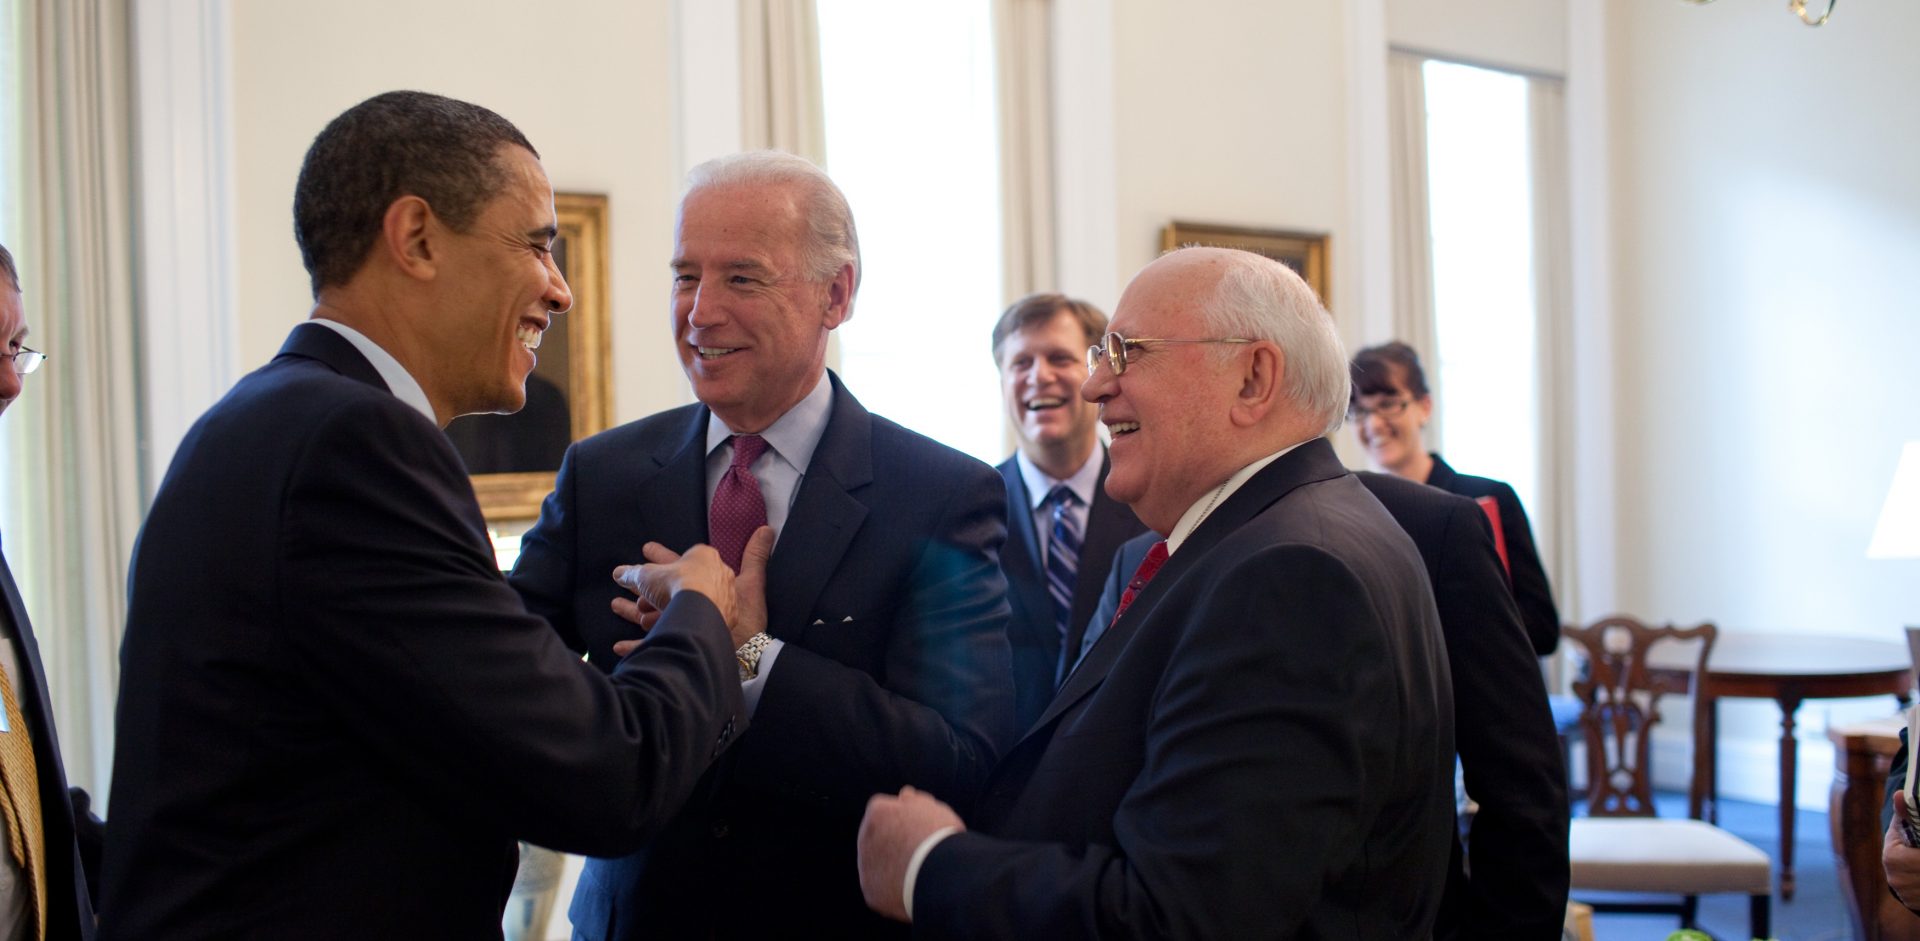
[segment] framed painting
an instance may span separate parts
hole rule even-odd
[[[1256,253],[1283,263],[1300,275],[1330,309],[1327,260],[1328,238],[1326,234],[1252,228],[1174,221],[1162,228],[1161,251],[1192,245],[1202,245],[1240,249]]]
[[[565,448],[574,441],[607,428],[611,420],[607,222],[608,200],[602,195],[555,194],[559,230],[553,256],[575,299],[570,311],[554,317],[538,348],[536,369],[527,377],[527,404],[514,415],[469,415],[451,422],[446,431],[468,468],[479,503],[490,525],[536,518],[541,501],[551,491]]]

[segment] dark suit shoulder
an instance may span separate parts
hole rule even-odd
[[[1354,474],[1374,497],[1406,528],[1411,529],[1410,522],[1443,522],[1452,514],[1468,509],[1479,512],[1477,505],[1468,497],[1392,475],[1367,471],[1361,471]]]
[[[575,450],[595,454],[610,453],[630,453],[635,449],[649,449],[663,443],[677,445],[682,442],[696,420],[703,419],[705,408],[697,403],[666,410],[610,428],[582,439],[573,445]]]

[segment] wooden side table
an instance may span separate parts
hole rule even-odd
[[[1784,901],[1793,899],[1794,798],[1797,757],[1795,730],[1796,713],[1803,700],[1893,695],[1905,706],[1913,683],[1911,657],[1904,645],[1856,638],[1721,632],[1694,692],[1694,770],[1689,798],[1689,815],[1717,823],[1717,702],[1723,698],[1762,698],[1775,700],[1781,708],[1779,893]],[[1692,666],[1686,645],[1667,644],[1656,647],[1649,657],[1650,670],[1684,673]]]
[[[1904,720],[1896,717],[1828,729],[1828,737],[1834,743],[1836,768],[1830,795],[1830,827],[1837,869],[1856,941],[1920,941],[1920,917],[1906,910],[1888,891],[1880,859],[1884,831],[1879,822],[1886,783]]]

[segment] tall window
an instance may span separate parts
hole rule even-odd
[[[1536,349],[1535,235],[1527,78],[1520,75],[1430,60],[1423,67],[1427,108],[1428,182],[1437,363],[1428,366],[1443,417],[1444,448],[1448,461],[1465,472],[1500,478],[1512,484],[1526,507],[1539,508],[1539,382]]]
[[[991,463],[1005,456],[995,368],[988,349],[991,330],[1002,306],[1001,231],[994,47],[990,5],[984,0],[935,4],[877,0],[818,0],[818,14],[828,169],[847,195],[858,223],[864,270],[853,320],[838,329],[841,373],[869,409]]]

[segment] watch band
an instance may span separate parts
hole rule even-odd
[[[735,651],[741,681],[745,682],[757,678],[760,658],[773,639],[763,631],[753,635]]]

